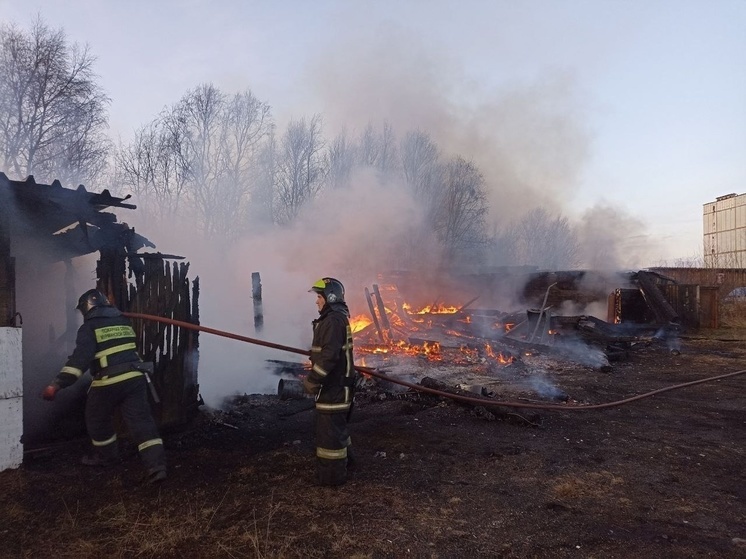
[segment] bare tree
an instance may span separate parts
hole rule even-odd
[[[149,204],[155,205],[162,217],[178,215],[193,217],[199,229],[208,237],[235,238],[248,224],[253,184],[261,179],[261,170],[257,164],[263,145],[271,135],[273,128],[269,106],[258,100],[249,90],[229,96],[210,84],[203,84],[186,93],[179,102],[138,131],[132,144],[121,147],[116,157],[116,175],[121,184],[130,188]]]
[[[252,188],[258,177],[256,165],[261,144],[265,141],[273,126],[268,105],[260,101],[249,91],[234,95],[223,107],[219,140],[219,150],[222,170],[219,182],[219,191],[215,202],[216,218],[208,232],[224,237],[235,237],[247,225],[248,209]]]
[[[456,156],[444,166],[442,176],[443,180],[432,200],[432,209],[430,213],[433,228],[444,249],[444,256],[450,261],[458,260],[460,256],[471,252],[485,243],[485,217],[487,212],[486,195],[484,188],[484,179],[481,173],[473,163]]]
[[[96,82],[93,67],[95,59],[86,48],[68,44],[64,31],[51,29],[38,19],[27,33],[14,25],[3,25],[0,30],[0,155],[3,169],[19,177],[34,174],[48,180],[59,179],[63,182],[91,182],[96,180],[105,169],[110,143],[106,136],[108,99]]]
[[[322,122],[320,115],[316,114],[308,121],[304,118],[290,122],[286,131],[281,140],[277,157],[275,221],[281,224],[289,223],[297,216],[303,205],[313,199],[320,190],[326,177],[324,142],[321,134]]]
[[[505,233],[504,238],[513,244],[512,253],[515,259],[513,264],[532,265],[551,270],[557,270],[576,267],[579,262],[579,248],[578,233],[565,217],[551,214],[545,208],[535,208],[520,219],[512,224]]]
[[[504,230],[500,230],[497,224],[493,224],[492,234],[490,240],[490,246],[486,261],[487,265],[498,266],[511,266],[520,264],[517,252],[519,243],[515,227],[508,227]]]
[[[260,101],[248,90],[234,95],[226,105],[223,118],[221,142],[227,179],[231,184],[242,185],[248,184],[252,181],[257,154],[260,145],[269,135],[273,126],[268,105]],[[233,207],[241,207],[246,193],[246,188],[234,188],[222,199]]]
[[[273,130],[258,152],[256,170],[248,210],[247,220],[249,228],[262,228],[272,223],[274,219],[275,194],[274,190],[277,178],[277,164],[276,159],[277,155],[276,138]]]
[[[360,135],[358,141],[358,163],[363,166],[374,167],[378,160],[381,149],[379,139],[374,130],[373,126],[370,122]]]
[[[335,189],[349,186],[351,175],[356,163],[357,155],[357,146],[349,140],[345,131],[343,131],[335,137],[328,149],[326,166],[328,171],[327,177],[327,181],[330,188]]]
[[[418,199],[425,200],[432,196],[432,187],[440,182],[437,177],[439,155],[437,147],[426,132],[418,130],[407,133],[402,140],[400,149],[403,175],[410,188]]]
[[[397,172],[399,168],[399,157],[396,142],[396,137],[392,127],[388,122],[384,122],[382,130],[380,134],[375,131],[372,124],[368,124],[361,134],[358,141],[358,163],[363,166],[372,167],[378,170],[381,175],[385,178],[389,178]]]
[[[141,211],[146,218],[155,217],[169,220],[179,215],[183,205],[190,177],[189,163],[184,159],[182,129],[174,124],[174,120],[169,113],[165,113],[157,119],[141,128],[136,132],[134,140],[128,145],[121,145],[115,156],[115,183],[119,189],[125,189],[135,196]]]
[[[215,234],[220,214],[220,197],[226,185],[226,170],[224,164],[225,156],[221,149],[223,112],[226,101],[226,95],[211,84],[203,84],[189,91],[174,108],[171,116],[174,120],[174,125],[180,132],[184,139],[182,144],[183,156],[190,170],[189,196],[198,217],[198,224],[205,236],[210,237]]]
[[[399,154],[397,148],[396,136],[392,127],[389,122],[384,122],[382,132],[380,138],[380,149],[377,164],[377,168],[383,177],[390,177],[397,173],[400,167],[400,163]]]

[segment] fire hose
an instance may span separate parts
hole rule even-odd
[[[604,409],[619,406],[669,391],[737,376],[746,373],[746,369],[669,386],[620,400],[599,404],[577,405],[541,404],[490,399],[464,396],[426,387],[391,377],[373,368],[355,365],[354,367],[358,372],[417,391],[476,405],[535,409],[559,411],[580,411]],[[140,313],[124,312],[124,316],[134,319],[148,320],[215,335],[301,355],[310,356],[310,351],[262,340],[187,322]]]

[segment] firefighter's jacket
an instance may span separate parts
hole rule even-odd
[[[311,360],[312,368],[306,380],[306,386],[316,393],[316,410],[323,413],[346,412],[350,409],[356,377],[353,360],[353,344],[351,330],[349,323],[349,311],[345,303],[327,303],[322,309],[319,317],[313,321],[313,338],[311,350]]]
[[[63,388],[72,385],[90,368],[93,379],[93,386],[109,384],[144,375],[133,366],[142,363],[136,349],[136,336],[129,320],[115,307],[94,307],[84,317],[84,321],[78,330],[75,349],[57,376],[55,381]]]

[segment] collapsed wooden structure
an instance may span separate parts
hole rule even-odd
[[[527,306],[520,311],[506,312],[479,304],[479,295],[471,297],[479,288],[460,279],[457,283],[471,291],[452,292],[444,299],[434,296],[432,304],[416,306],[407,303],[407,293],[399,288],[404,284],[409,291],[417,282],[408,277],[403,283],[397,275],[388,284],[364,289],[370,317],[369,323],[356,333],[356,350],[381,361],[382,355],[406,352],[410,354],[455,363],[462,361],[464,356],[450,350],[455,349],[484,361],[493,359],[497,364],[514,363],[525,352],[541,352],[561,359],[585,363],[596,368],[610,368],[610,362],[625,358],[631,349],[661,342],[673,352],[680,350],[679,335],[683,329],[697,327],[699,323],[699,311],[696,286],[681,286],[669,278],[647,270],[608,276],[585,271],[537,272],[523,276],[521,281],[515,282],[506,273],[502,280],[515,288],[512,299]],[[594,303],[606,306],[607,321],[589,314],[570,314],[562,312],[568,304],[575,309]],[[489,284],[483,281],[482,285],[495,286],[494,277]]]
[[[199,281],[188,279],[189,266],[180,256],[140,252],[144,247],[155,248],[154,244],[126,224],[118,222],[115,214],[103,210],[110,208],[133,210],[136,206],[110,194],[107,189],[100,193],[89,192],[82,185],[75,189],[64,188],[58,181],[48,184],[37,184],[32,175],[23,181],[13,181],[0,172],[0,326],[21,327],[22,320],[48,320],[46,316],[31,316],[32,309],[18,308],[16,292],[22,278],[17,277],[17,260],[37,258],[46,262],[69,262],[77,257],[98,252],[99,258],[96,267],[96,287],[102,290],[120,310],[148,314],[198,324]],[[139,320],[134,322],[143,358],[155,363],[154,383],[160,392],[160,401],[155,407],[161,428],[181,425],[194,415],[199,404],[197,373],[198,353],[198,332]],[[79,323],[74,311],[75,300],[67,300],[67,333],[59,337],[70,342]],[[49,278],[50,282],[71,281],[66,278]],[[74,299],[80,294],[67,291],[67,297]],[[27,349],[42,352],[43,348]]]

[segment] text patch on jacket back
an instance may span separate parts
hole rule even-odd
[[[135,338],[135,332],[131,326],[121,325],[116,326],[110,326],[96,329],[95,332],[97,342],[101,343],[109,340],[123,338]]]

